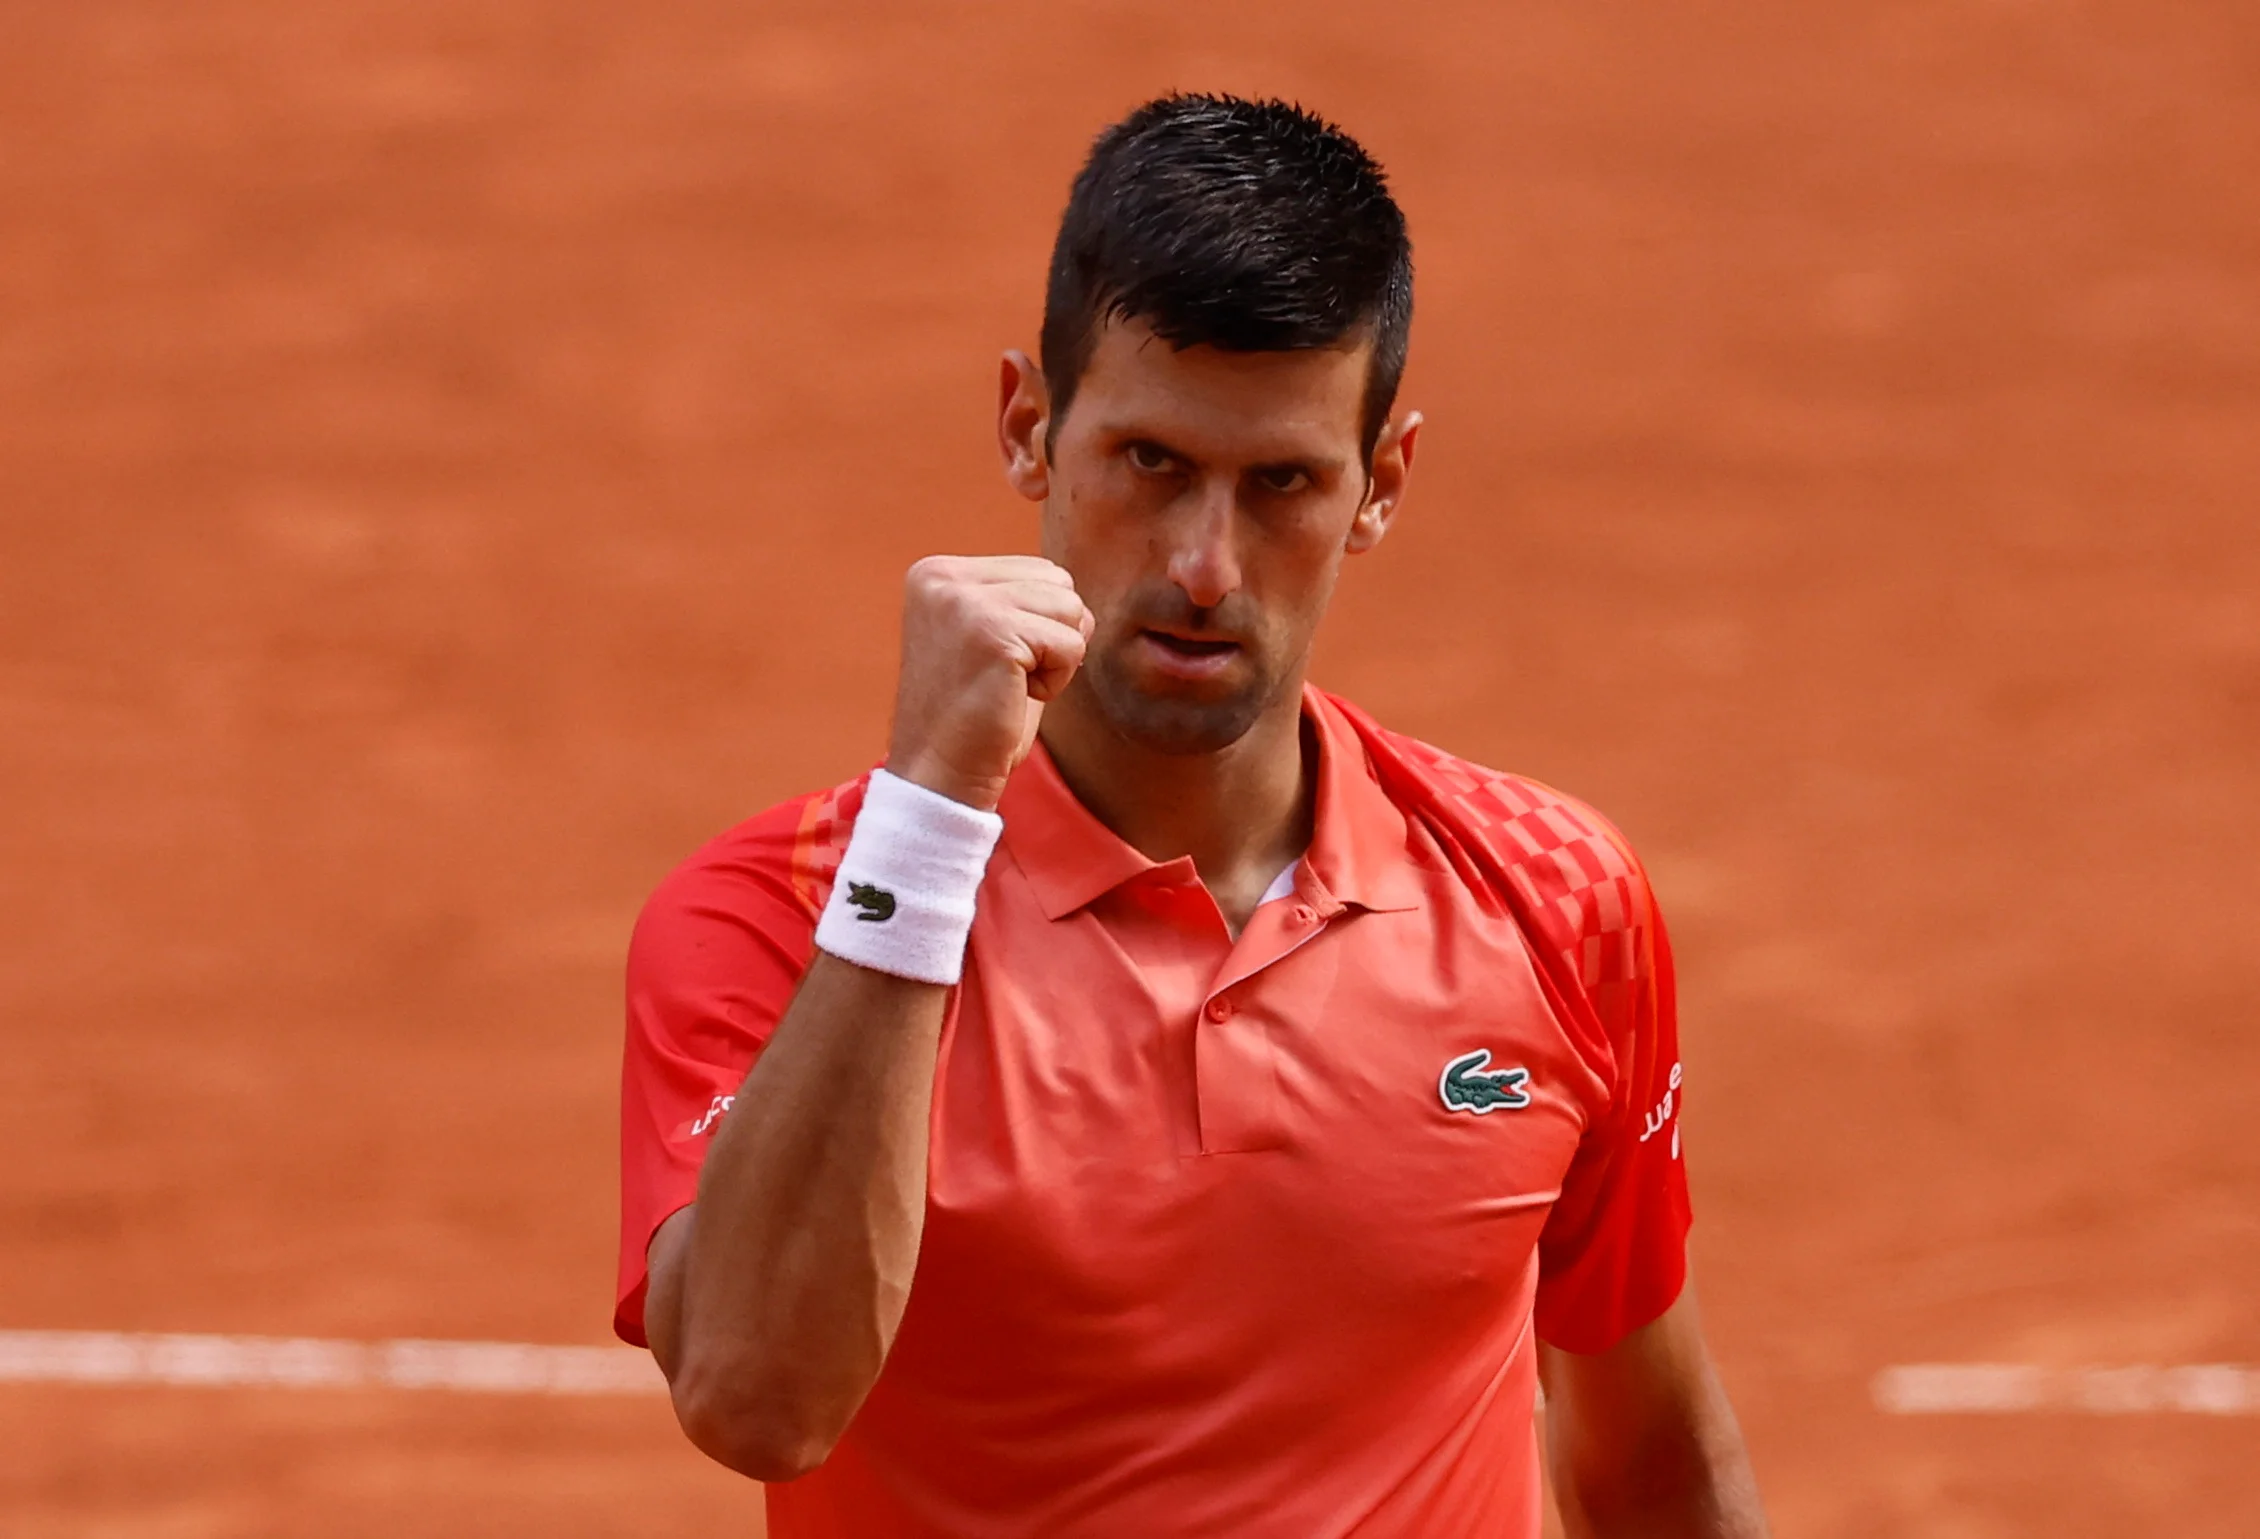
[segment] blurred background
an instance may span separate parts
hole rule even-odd
[[[0,1327],[603,1343],[612,1289],[620,959],[642,897],[692,847],[784,795],[850,776],[882,752],[900,569],[922,552],[1025,549],[1031,517],[998,478],[990,426],[997,349],[1033,345],[1051,226],[1092,133],[1172,86],[1295,96],[1357,132],[1392,171],[1416,238],[1420,297],[1407,399],[1431,418],[1406,520],[1347,580],[1317,674],[1400,728],[1597,801],[1650,856],[1683,965],[1697,1270],[1714,1341],[1784,1536],[2260,1534],[2251,1414],[1890,1415],[1871,1387],[1895,1363],[2260,1363],[2260,820],[2260,12],[2129,0],[1915,0],[1666,13],[1614,4],[765,6],[510,0],[0,4]],[[0,1526],[13,1536],[559,1535],[758,1531],[758,1492],[693,1454],[660,1399],[0,1383]]]

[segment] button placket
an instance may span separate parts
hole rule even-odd
[[[1289,1000],[1301,995],[1314,1003],[1325,995],[1321,988],[1314,996],[1298,985],[1281,997],[1266,976],[1325,932],[1339,905],[1326,912],[1306,900],[1263,909],[1212,986],[1213,991],[1200,1007],[1195,1034],[1197,1115],[1204,1154],[1251,1152],[1285,1147],[1291,1138],[1282,1118],[1278,1011],[1296,1012]]]
[[[1263,909],[1245,931],[1212,986],[1215,997],[1224,997],[1322,935],[1330,922],[1344,911],[1338,904],[1322,911],[1307,901],[1298,901],[1287,913],[1266,918]],[[1269,951],[1256,951],[1250,940],[1268,939],[1275,943]],[[1259,935],[1257,926],[1264,925],[1269,934]]]

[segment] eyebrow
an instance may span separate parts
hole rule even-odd
[[[1259,475],[1279,471],[1299,471],[1316,478],[1322,475],[1339,473],[1347,462],[1336,456],[1320,455],[1311,457],[1287,458],[1254,464],[1247,467],[1247,473]]]
[[[1350,461],[1342,457],[1323,453],[1305,455],[1285,455],[1250,464],[1244,468],[1243,474],[1258,474],[1287,470],[1302,471],[1316,478],[1323,475],[1339,474]],[[1100,434],[1124,446],[1140,444],[1151,446],[1175,458],[1191,463],[1202,463],[1202,458],[1172,443],[1150,430],[1126,425],[1101,424]]]

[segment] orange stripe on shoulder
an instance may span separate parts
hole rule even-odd
[[[827,902],[858,813],[867,776],[810,797],[803,808],[794,834],[789,866],[792,890],[813,921]]]

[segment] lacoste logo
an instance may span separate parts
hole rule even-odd
[[[846,903],[858,910],[856,917],[859,922],[882,923],[892,918],[896,910],[896,898],[892,893],[870,884],[850,881]]]
[[[711,1100],[707,1111],[681,1130],[682,1136],[696,1137],[702,1135],[715,1125],[734,1103],[734,1095],[715,1095]]]
[[[1676,1118],[1682,1099],[1677,1095],[1683,1083],[1683,1064],[1675,1062],[1669,1072],[1667,1088],[1659,1103],[1646,1114],[1640,1142],[1644,1144],[1659,1134],[1667,1124],[1671,1127],[1670,1157],[1677,1159],[1681,1153],[1680,1128]]]
[[[1478,1049],[1448,1061],[1438,1081],[1440,1099],[1447,1110],[1483,1115],[1498,1109],[1515,1109],[1529,1106],[1532,1099],[1526,1088],[1531,1075],[1526,1068],[1487,1070],[1492,1055],[1488,1049]]]

